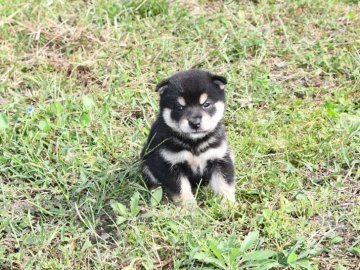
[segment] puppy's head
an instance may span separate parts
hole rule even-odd
[[[160,93],[160,106],[161,114],[165,122],[171,129],[185,137],[192,139],[198,139],[203,137],[215,129],[219,122],[222,120],[225,108],[225,97],[224,90],[227,82],[225,78],[202,70],[191,70],[180,72],[159,83],[156,88]]]

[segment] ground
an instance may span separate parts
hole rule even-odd
[[[0,268],[7,269],[359,269],[360,241],[360,11],[359,1],[321,0],[269,1],[182,1],[50,0],[46,1],[0,0]],[[158,108],[158,95],[154,90],[156,83],[175,72],[194,67],[206,69],[228,78],[225,123],[229,141],[236,154],[237,205],[224,205],[206,188],[197,190],[198,209],[180,209],[168,202],[159,189],[151,193],[144,188],[138,169],[138,157]]]

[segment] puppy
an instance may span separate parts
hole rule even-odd
[[[224,77],[212,74],[206,71],[192,69],[187,71],[177,73],[159,83],[156,88],[160,95],[160,112],[156,120],[153,124],[147,141],[141,155],[141,166],[143,178],[150,189],[161,185],[174,203],[182,205],[194,200],[194,188],[201,183],[209,183],[213,191],[230,201],[235,201],[234,164],[234,157],[228,145],[222,120],[225,109],[225,86],[227,81]]]

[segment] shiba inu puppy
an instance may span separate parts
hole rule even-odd
[[[190,201],[195,201],[193,189],[200,183],[209,183],[214,192],[230,201],[235,201],[234,162],[234,157],[228,145],[222,120],[225,109],[225,86],[228,82],[224,77],[212,74],[206,71],[193,69],[187,71],[179,72],[159,83],[156,88],[160,95],[160,111],[156,120],[153,124],[147,141],[141,155],[141,162],[142,174],[148,187],[152,188],[161,185],[174,203],[182,205]]]

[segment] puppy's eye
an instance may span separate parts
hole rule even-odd
[[[175,109],[178,111],[182,111],[185,107],[186,106],[178,105],[177,105]]]
[[[206,102],[201,106],[204,108],[209,108],[212,104],[208,102]]]

